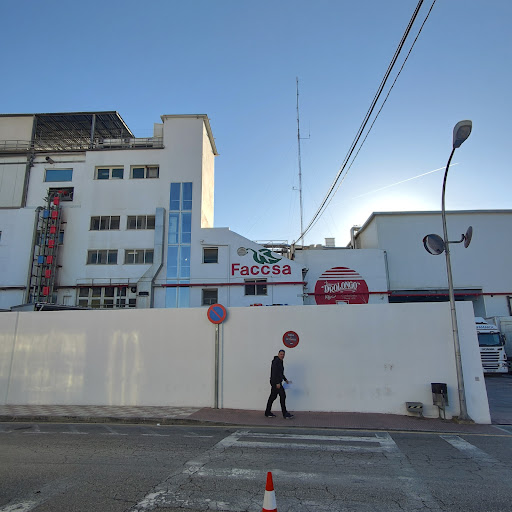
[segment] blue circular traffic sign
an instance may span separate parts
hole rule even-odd
[[[226,308],[220,304],[214,304],[209,307],[207,312],[207,316],[210,322],[215,324],[219,324],[223,322],[226,318],[227,314]]]

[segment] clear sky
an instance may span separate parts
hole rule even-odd
[[[253,240],[295,240],[300,232],[296,108],[296,76],[299,80],[304,211],[304,224],[309,222],[331,184],[368,109],[415,8],[417,0],[180,0],[115,1],[5,0],[0,7],[2,62],[0,80],[0,113],[117,110],[137,137],[151,136],[152,127],[162,114],[208,114],[220,156],[216,160],[215,227],[227,227]],[[335,237],[337,246],[347,245],[351,225],[361,225],[373,211],[440,210],[443,170],[414,179],[418,175],[445,167],[451,148],[452,127],[461,119],[473,120],[473,134],[455,154],[447,185],[447,209],[511,209],[511,165],[510,161],[512,46],[512,2],[508,0],[437,0],[413,51],[362,150],[329,207],[305,240],[306,244],[323,243],[325,237]],[[422,21],[433,1],[425,0],[418,19]],[[420,27],[417,23],[412,32],[413,38]]]

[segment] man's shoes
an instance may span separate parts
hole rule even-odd
[[[290,419],[294,418],[294,415],[289,413],[288,412],[285,416],[284,414],[284,419]]]
[[[275,418],[276,416],[275,414],[271,413],[267,414],[265,414],[265,417],[270,418]]]

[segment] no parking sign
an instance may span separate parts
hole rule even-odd
[[[220,304],[214,304],[209,307],[207,312],[207,316],[210,322],[215,324],[219,324],[223,322],[226,318],[227,314],[226,308]]]

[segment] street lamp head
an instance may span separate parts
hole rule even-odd
[[[469,136],[471,132],[472,128],[472,120],[465,120],[457,123],[454,128],[453,133],[453,149],[459,148],[462,144]]]

